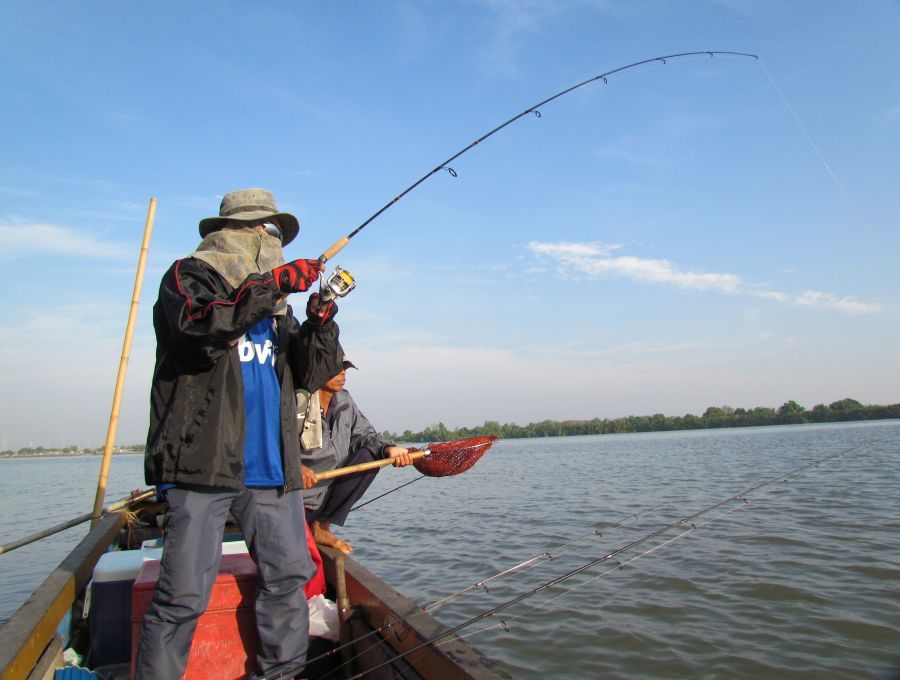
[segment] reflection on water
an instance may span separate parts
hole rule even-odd
[[[472,590],[431,612],[448,625],[457,625],[764,480],[869,440],[870,446],[754,492],[749,503],[727,505],[695,519],[696,529],[669,543],[674,530],[617,556],[624,568],[603,562],[461,631],[468,641],[507,665],[516,677],[709,678],[792,677],[883,678],[900,654],[900,421],[887,422],[499,441],[473,469],[457,477],[426,478],[353,513],[341,533],[354,544],[356,559],[421,605],[434,602],[546,551],[553,551],[554,560],[541,559],[509,576]],[[0,526],[0,543],[90,509],[99,459],[57,459],[0,462],[0,508],[18,521]],[[85,532],[76,528],[51,542],[0,556],[0,617],[7,617],[41,578],[50,559],[58,561]],[[142,483],[141,457],[125,456],[114,459],[108,498],[114,501]],[[369,499],[418,476],[415,470],[387,468],[376,477]],[[34,508],[36,521],[23,508]]]

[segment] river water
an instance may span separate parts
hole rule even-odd
[[[353,543],[357,560],[416,602],[429,605],[535,557],[525,568],[454,597],[431,612],[452,627],[502,606],[497,613],[462,629],[458,634],[520,678],[895,678],[900,670],[900,421],[881,422],[499,441],[470,471],[456,477],[424,478],[351,514],[340,535]],[[0,544],[90,510],[99,467],[99,458],[0,460]],[[8,617],[85,532],[81,527],[0,557],[0,621]],[[116,456],[112,464],[107,501],[117,500],[143,483],[141,456]],[[847,453],[747,494],[748,502],[730,502],[626,551],[617,551],[670,524],[799,467],[841,452]],[[387,468],[378,475],[367,499],[419,477],[415,470]],[[614,551],[622,569],[610,559],[507,607],[508,602]]]

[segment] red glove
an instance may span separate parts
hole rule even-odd
[[[296,292],[307,291],[324,270],[324,264],[317,260],[305,259],[298,259],[275,268],[272,270],[276,283],[281,291],[286,294]]]
[[[308,299],[306,310],[306,316],[311,321],[323,325],[333,318],[337,312],[337,306],[333,299],[323,302],[319,293],[315,291]]]

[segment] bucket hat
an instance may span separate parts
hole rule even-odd
[[[299,221],[293,214],[278,211],[273,194],[268,190],[261,188],[248,188],[225,193],[220,205],[219,215],[202,219],[199,223],[199,234],[204,238],[209,234],[223,228],[233,221],[253,223],[272,222],[278,225],[283,234],[282,245],[287,245],[298,235],[300,226]]]

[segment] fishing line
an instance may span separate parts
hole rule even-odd
[[[426,477],[426,475],[420,475],[412,480],[400,485],[365,502],[352,507],[349,513],[359,509],[392,493]]]
[[[759,58],[757,62],[765,74],[768,78],[770,83],[808,142],[848,204],[860,220],[861,216],[852,200],[835,173],[795,111],[786,98],[781,89],[777,84],[771,74]]]
[[[401,658],[456,633],[522,601],[582,573],[602,563],[615,560],[617,565],[613,570],[621,568],[622,564],[616,558],[620,555],[677,527],[689,525],[689,529],[678,536],[689,533],[697,528],[695,519],[723,507],[730,503],[740,501],[742,505],[749,502],[747,496],[766,486],[782,481],[786,481],[788,477],[869,446],[867,441],[862,444],[848,448],[826,457],[801,466],[781,475],[758,483],[734,495],[717,502],[633,541],[624,546],[575,568],[556,578],[551,580],[479,614],[439,634],[432,637],[404,652],[395,658]],[[367,669],[366,674],[392,663],[388,661]],[[365,674],[353,675],[351,680],[363,678]]]
[[[795,110],[790,104],[771,74],[765,66],[761,59],[757,59],[758,64],[768,78],[771,85],[778,95],[804,136],[823,165],[826,171],[850,208],[858,223],[883,261],[885,261],[881,250],[878,246],[878,241],[867,225],[866,221],[832,168],[827,161],[809,132],[802,122]]]

